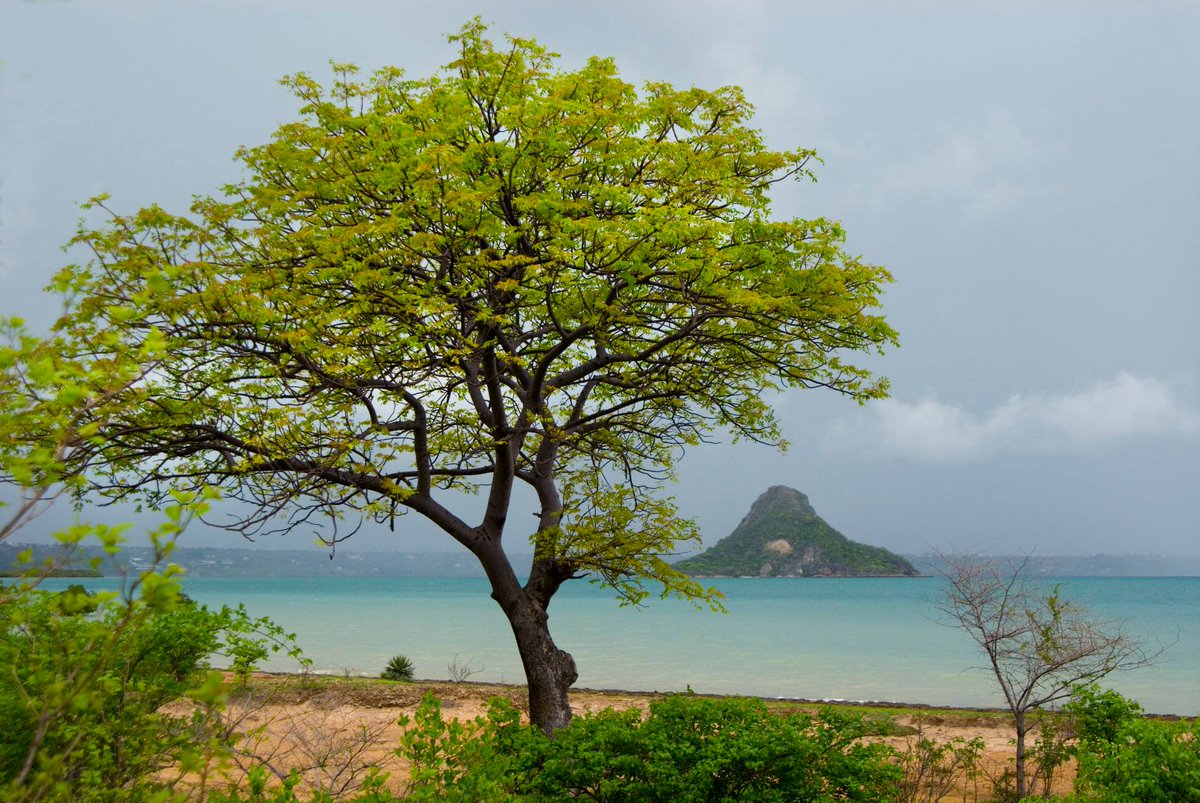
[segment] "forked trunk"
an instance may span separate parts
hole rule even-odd
[[[568,691],[579,675],[572,655],[556,646],[550,634],[546,608],[520,584],[507,559],[496,544],[482,546],[476,553],[488,575],[492,588],[492,597],[498,603],[509,622],[522,660],[528,686],[530,721],[548,735],[570,723],[571,717]]]
[[[515,612],[505,611],[513,631],[525,671],[528,687],[530,721],[548,735],[570,723],[571,717],[568,690],[578,677],[575,661],[570,654],[556,646],[549,632],[547,614],[526,597]]]

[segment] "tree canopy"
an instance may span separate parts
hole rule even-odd
[[[689,597],[707,593],[664,560],[697,531],[660,492],[682,450],[722,430],[752,441],[783,445],[768,399],[774,390],[825,387],[861,401],[886,394],[886,383],[844,360],[848,351],[876,352],[897,338],[876,308],[889,273],[846,252],[842,226],[830,219],[772,220],[768,190],[779,181],[811,178],[812,150],[773,151],[749,124],[753,109],[738,88],[680,89],[652,81],[639,91],[602,57],[566,70],[537,42],[514,38],[497,48],[477,20],[450,38],[458,57],[433,77],[413,79],[392,67],[364,76],[352,65],[336,65],[328,89],[303,73],[283,79],[301,103],[299,120],[281,126],[268,144],[238,150],[245,176],[216,197],[198,197],[186,216],[151,207],[78,232],[91,258],[61,271],[53,286],[74,300],[56,329],[62,348],[93,358],[143,349],[166,354],[143,379],[124,388],[81,461],[97,467],[93,488],[157,503],[168,490],[212,485],[254,507],[237,525],[250,534],[313,525],[334,543],[366,520],[391,524],[406,511],[427,518],[480,558],[503,608],[517,578],[500,548],[515,483],[530,486],[537,500],[533,566],[518,594],[542,616],[560,583],[588,572],[634,602],[644,598],[646,578]],[[463,519],[451,490],[481,491],[487,498],[481,521]]]

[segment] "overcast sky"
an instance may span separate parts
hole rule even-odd
[[[75,204],[103,191],[125,212],[155,201],[173,210],[239,176],[234,148],[261,143],[297,109],[277,78],[303,69],[325,79],[329,60],[402,67],[412,76],[425,76],[454,57],[445,37],[478,13],[501,33],[537,38],[575,68],[591,55],[613,56],[626,79],[707,87],[738,83],[758,108],[757,124],[775,148],[815,147],[825,161],[816,187],[796,184],[776,194],[779,217],[826,215],[844,221],[853,251],[890,268],[897,279],[884,298],[885,313],[901,334],[902,347],[870,364],[892,380],[892,399],[863,407],[813,390],[780,397],[777,404],[792,448],[785,456],[761,447],[708,446],[685,455],[675,491],[682,512],[697,519],[709,544],[729,533],[758,494],[774,483],[798,487],[830,523],[852,538],[910,553],[933,547],[1050,553],[1200,553],[1200,3],[998,3],[707,2],[418,2],[347,0],[95,0],[0,1],[0,310],[46,326],[58,307],[38,290],[68,258],[60,249],[80,217]],[[394,533],[362,533],[358,547],[434,550],[452,545],[410,516]]]

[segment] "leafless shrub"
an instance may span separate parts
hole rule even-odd
[[[361,788],[363,781],[378,762],[378,750],[392,722],[388,720],[375,722],[347,721],[336,707],[323,705],[319,695],[305,704],[278,704],[288,698],[288,689],[278,686],[269,689],[244,693],[231,702],[226,711],[226,727],[239,737],[233,759],[234,771],[230,780],[236,783],[244,782],[255,768],[262,768],[281,782],[294,774],[300,778],[301,786],[311,793],[324,793],[335,801]]]
[[[484,670],[486,667],[473,668],[471,664],[473,659],[469,659],[465,662],[461,661],[460,656],[457,653],[447,666],[447,670],[450,681],[457,683],[465,682],[471,677]]]
[[[956,788],[962,786],[962,801],[967,801],[968,786],[978,781],[981,771],[980,761],[984,747],[983,739],[978,737],[968,740],[959,736],[944,742],[938,742],[926,734],[922,719],[916,721],[916,733],[908,738],[905,748],[901,752],[901,765],[904,770],[899,799],[900,803],[936,803],[943,800]],[[973,799],[978,800],[977,783]]]
[[[1014,720],[1016,735],[1016,760],[1012,783],[1014,800],[1022,800],[1030,788],[1026,774],[1026,736],[1033,724],[1031,713],[1069,696],[1075,686],[1094,682],[1114,672],[1153,664],[1163,651],[1147,652],[1144,641],[1125,632],[1120,623],[1097,619],[1080,607],[1063,599],[1057,586],[1050,587],[1025,576],[1028,559],[1012,564],[966,555],[941,556],[946,565],[942,572],[946,584],[938,607],[950,625],[966,631],[988,657],[987,669],[994,675]]]

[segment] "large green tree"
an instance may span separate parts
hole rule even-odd
[[[664,560],[697,531],[660,492],[682,450],[720,429],[753,441],[782,444],[768,398],[780,389],[825,387],[859,400],[882,396],[886,385],[841,359],[847,351],[877,351],[896,336],[875,310],[887,272],[845,252],[840,224],[829,220],[771,220],[768,193],[775,182],[810,177],[811,150],[773,151],[748,123],[753,110],[737,87],[707,91],[650,83],[636,90],[606,58],[566,71],[536,42],[516,38],[497,48],[477,21],[453,36],[458,58],[433,77],[414,80],[391,68],[364,78],[351,66],[337,65],[330,89],[301,74],[284,80],[301,102],[301,120],[282,126],[268,144],[240,150],[245,178],[179,216],[152,207],[79,233],[92,257],[61,272],[55,286],[75,300],[57,328],[63,348],[97,354],[151,342],[169,354],[124,395],[81,460],[93,466],[94,487],[154,503],[167,489],[211,484],[254,507],[239,525],[248,531],[295,528],[317,521],[332,541],[364,521],[392,522],[404,512],[427,518],[477,557],[512,628],[529,683],[531,718],[549,732],[570,721],[567,691],[578,675],[573,659],[550,638],[547,610],[562,582],[590,574],[637,602],[651,579],[668,592],[701,599],[711,594]],[[523,584],[503,548],[515,485],[527,485],[537,500],[537,525],[517,532],[535,551]],[[459,490],[481,491],[487,503],[478,520],[465,518]]]

